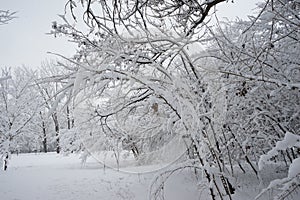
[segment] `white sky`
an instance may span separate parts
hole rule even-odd
[[[48,51],[62,54],[68,56],[72,56],[75,52],[75,45],[67,41],[67,38],[55,37],[50,35],[46,35],[51,29],[52,21],[59,21],[58,14],[64,14],[64,6],[67,0],[0,0],[0,10],[6,10],[17,11],[17,18],[12,20],[9,24],[0,26],[0,68],[5,66],[9,67],[14,66],[12,67],[24,65],[30,67],[37,67],[44,61],[56,57],[47,53]],[[232,20],[237,16],[241,18],[246,18],[249,14],[253,13],[254,4],[260,0],[235,0],[233,4],[230,0],[229,3],[225,3],[217,7],[220,16],[225,16]]]
[[[53,21],[59,20],[58,14],[63,14],[64,8],[65,0],[0,0],[0,9],[5,10],[17,11],[16,18],[9,22],[9,24],[0,26],[0,67],[7,66],[20,66],[24,64],[29,67],[35,67],[40,65],[42,61],[52,58],[58,58],[47,53],[48,51],[60,53],[70,56],[75,53],[74,44],[68,43],[66,38],[58,37],[54,38],[54,36],[45,34],[50,32]]]

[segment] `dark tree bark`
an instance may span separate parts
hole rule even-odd
[[[69,106],[66,107],[67,117],[67,128],[70,130],[73,126],[74,128],[74,121],[73,116],[71,119],[70,110]]]
[[[7,152],[4,158],[3,169],[5,171],[6,171],[8,167],[8,163],[9,155]]]
[[[44,153],[47,153],[48,149],[47,148],[47,138],[46,125],[44,120],[42,116],[42,112],[40,112],[41,117],[42,121],[42,128],[43,138],[42,142],[43,150]]]
[[[58,118],[56,113],[53,113],[52,116],[54,123],[56,135],[56,152],[59,153],[60,153],[60,142],[59,135],[60,137],[59,132],[59,125]]]

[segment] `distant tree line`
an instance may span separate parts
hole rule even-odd
[[[231,199],[235,189],[234,178],[238,170],[242,173],[254,173],[261,182],[262,168],[269,163],[284,162],[287,168],[299,161],[300,107],[300,65],[299,61],[300,43],[300,3],[296,0],[268,0],[257,4],[258,15],[242,20],[220,22],[212,10],[226,0],[202,0],[188,1],[182,0],[110,1],[80,1],[68,0],[66,6],[66,14],[61,17],[62,23],[54,22],[51,33],[55,36],[63,35],[79,45],[76,53],[71,59],[59,54],[63,61],[48,64],[36,72],[20,71],[17,77],[4,70],[1,85],[2,98],[0,105],[5,112],[1,113],[1,137],[0,148],[2,152],[10,152],[24,141],[29,141],[36,137],[30,134],[35,133],[40,148],[46,150],[45,146],[55,148],[57,152],[83,152],[85,156],[90,153],[110,150],[116,152],[117,159],[120,151],[126,150],[132,153],[139,164],[147,164],[161,159],[162,152],[183,145],[185,153],[171,172],[163,173],[151,186],[151,199],[159,199],[163,197],[163,183],[175,171],[188,168],[203,172],[205,180],[201,180],[212,199]],[[299,185],[299,171],[270,186],[277,198],[285,198],[287,194]],[[81,29],[73,25],[77,23],[87,25]],[[288,142],[290,138],[296,138],[295,142]],[[287,145],[279,147],[280,141]],[[11,99],[16,102],[10,106]]]

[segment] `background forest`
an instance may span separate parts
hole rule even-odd
[[[144,0],[140,1],[128,0],[109,1],[69,0],[66,5],[66,13],[54,22],[50,34],[54,37],[66,37],[78,46],[76,54],[72,57],[57,54],[58,60],[43,63],[39,69],[32,69],[27,67],[11,68],[1,66],[0,85],[0,154],[4,160],[14,153],[43,152],[54,151],[65,154],[76,153],[82,154],[82,158],[105,151],[112,151],[118,163],[124,152],[133,157],[138,165],[163,164],[172,166],[171,170],[167,170],[159,175],[151,187],[151,198],[160,199],[163,195],[163,182],[175,172],[187,168],[193,168],[196,176],[203,176],[200,183],[208,185],[206,189],[211,199],[232,199],[235,191],[234,177],[241,173],[254,175],[263,184],[265,180],[262,173],[269,165],[278,164],[286,171],[286,176],[275,180],[265,187],[256,198],[270,190],[274,191],[273,198],[286,199],[300,188],[300,4],[300,0],[266,0],[257,4],[256,13],[247,20],[219,21],[215,7],[219,4],[225,4],[227,0]],[[14,17],[14,13],[0,11],[0,23],[7,23]]]

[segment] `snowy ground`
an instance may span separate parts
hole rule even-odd
[[[46,154],[27,154],[13,155],[8,171],[4,172],[0,170],[0,200],[103,200],[146,200],[149,196],[149,188],[155,176],[159,172],[137,173],[128,173],[128,171],[150,171],[156,166],[144,166],[126,167],[120,168],[120,171],[106,167],[105,169],[102,164],[90,157],[84,165],[82,165],[78,155],[64,156],[53,153]],[[165,200],[205,200],[209,198],[202,191],[208,185],[196,185],[197,181],[192,170],[185,170],[172,176],[164,187]],[[242,173],[237,176],[238,178],[231,180],[236,188],[233,198],[239,200],[247,200],[254,199],[254,196],[259,193],[260,189],[259,182],[255,176],[243,175]],[[270,168],[265,174],[264,180],[266,185],[275,175],[279,177],[287,175],[279,170],[275,171]],[[298,195],[288,198],[291,200],[300,200],[300,192]],[[268,194],[261,198],[265,200],[271,199]]]
[[[0,200],[55,200],[57,199],[64,200],[141,200],[148,199],[148,188],[156,172],[139,174],[140,173],[128,173],[107,168],[104,169],[102,164],[91,158],[88,159],[86,163],[82,165],[77,155],[65,156],[58,155],[54,153],[49,153],[45,154],[21,154],[18,156],[14,155],[10,162],[9,170],[5,172],[0,171]],[[182,176],[177,178],[178,184],[171,184],[167,191],[172,191],[167,194],[169,199],[178,200],[185,198],[192,200],[197,199],[196,188],[191,186],[191,182],[194,182],[192,174],[189,176]],[[143,166],[144,170],[148,168]]]

